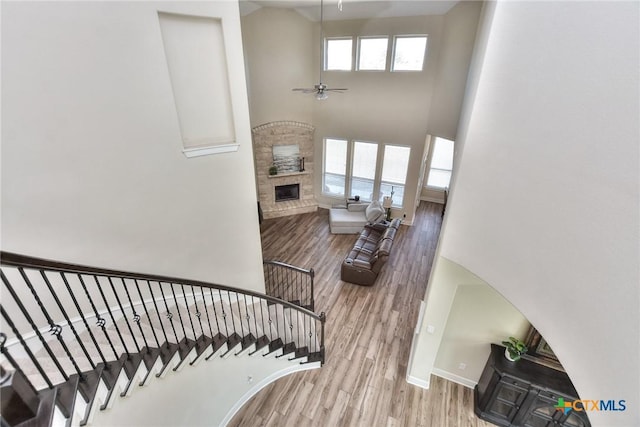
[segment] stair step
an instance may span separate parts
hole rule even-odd
[[[263,355],[266,356],[283,348],[284,344],[281,338],[277,338],[276,340],[270,342],[269,345],[269,350],[268,352]]]
[[[142,354],[129,354],[125,359],[123,367],[126,375],[128,379],[128,381],[124,389],[119,396],[123,397],[126,396],[129,392],[133,382],[135,378],[139,368],[142,362]]]
[[[76,397],[76,393],[78,389],[79,379],[78,374],[70,376],[69,380],[56,386],[57,391],[56,400],[56,405],[64,417],[68,419],[73,415]]]
[[[307,357],[309,353],[308,347],[300,347],[302,348],[297,348],[294,352],[294,356],[287,360],[291,361],[305,357]]]
[[[189,355],[196,345],[196,341],[187,338],[183,338],[178,345],[179,349],[178,350],[180,360],[176,367],[173,368],[173,371],[177,371],[183,366]]]
[[[115,388],[122,371],[124,363],[126,359],[126,355],[122,355],[118,360],[107,363],[104,367],[102,374],[102,379],[107,387],[108,391],[104,401],[100,408],[102,410],[106,409],[110,402]]]
[[[160,358],[163,365],[160,371],[156,375],[158,378],[162,376],[168,367],[170,363],[173,359],[175,354],[178,353],[179,348],[178,344],[167,342],[160,348]]]
[[[3,370],[3,374],[12,375],[5,380],[4,378],[0,391],[2,399],[1,400],[0,414],[2,415],[3,427],[5,421],[10,425],[15,425],[34,417],[37,415],[40,397],[40,394],[35,392],[29,385],[25,376],[20,372],[16,371],[12,372],[8,372]]]
[[[270,342],[269,338],[265,335],[264,335],[259,338],[258,339],[255,344],[255,350],[249,353],[249,355],[252,355],[264,348],[268,346]]]
[[[39,393],[40,399],[36,416],[28,420],[15,425],[9,424],[15,427],[30,427],[49,426],[53,423],[56,404],[57,389],[55,388],[51,390],[45,389]],[[3,412],[3,422],[6,418]]]
[[[230,335],[227,339],[227,351],[220,356],[224,357],[231,353],[236,346],[242,342],[242,339],[239,334],[238,334],[234,332],[234,333]]]
[[[90,418],[90,416],[98,390],[100,385],[102,372],[104,369],[104,365],[100,364],[94,370],[84,373],[84,379],[79,384],[78,390],[85,401],[87,405],[84,413],[80,421],[79,425],[82,426],[86,425]]]
[[[282,354],[281,354],[275,357],[279,358],[282,357],[288,354],[293,353],[297,350],[296,349],[295,343],[291,342],[289,342],[284,345],[282,349]]]
[[[323,362],[324,356],[323,358],[323,354],[322,350],[317,352],[309,353],[307,357],[307,360],[301,363],[308,363]]]

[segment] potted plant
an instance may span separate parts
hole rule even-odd
[[[277,175],[278,171],[277,166],[273,165],[268,170],[269,175]]]
[[[522,355],[528,351],[528,349],[524,342],[514,337],[509,337],[509,339],[501,342],[505,347],[505,356],[508,360],[512,361],[516,361],[520,359]]]

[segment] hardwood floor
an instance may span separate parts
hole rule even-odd
[[[280,379],[261,390],[236,415],[229,426],[490,426],[473,415],[473,390],[435,376],[431,377],[431,389],[427,390],[408,384],[405,379],[413,332],[418,316],[420,301],[424,296],[441,225],[441,205],[421,202],[414,226],[402,226],[394,241],[393,252],[373,287],[364,287],[340,281],[340,264],[355,241],[356,235],[333,235],[329,232],[328,211],[321,208],[318,212],[267,220],[261,226],[264,259],[278,260],[306,268],[314,268],[316,275],[316,312],[326,311],[326,362],[323,368],[294,374]]]

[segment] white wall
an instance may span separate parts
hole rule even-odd
[[[626,400],[628,409],[623,412],[589,412],[593,425],[624,426],[640,424],[639,367],[639,267],[640,181],[638,128],[639,124],[639,4],[634,2],[502,2],[491,5],[495,13],[487,15],[478,58],[458,135],[457,169],[439,253],[469,270],[487,282],[510,301],[532,322],[553,348],[583,399]]]
[[[7,2],[2,5],[2,250],[84,264],[204,280],[256,290],[264,290],[251,143],[238,6],[236,2]],[[179,126],[158,21],[158,11],[222,18],[229,71],[238,152],[188,159],[183,155]]]

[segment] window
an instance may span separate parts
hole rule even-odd
[[[427,180],[427,186],[444,189],[449,186],[453,164],[454,143],[455,142],[444,138],[436,137],[433,146],[429,172]]]
[[[363,201],[371,201],[373,198],[375,179],[378,145],[374,143],[355,141],[353,151],[351,184],[350,193],[350,198],[358,194]]]
[[[422,71],[426,48],[427,40],[427,36],[395,36],[395,42],[393,60],[393,71]]]
[[[403,207],[404,191],[410,155],[410,147],[404,146],[387,145],[385,146],[380,189],[381,196],[389,196],[393,190],[393,206],[398,207]]]
[[[347,148],[347,140],[325,138],[323,181],[323,192],[324,194],[344,197],[346,180]]]
[[[352,37],[347,38],[336,38],[326,39],[325,70],[343,70],[350,71],[352,68]]]
[[[375,37],[359,38],[358,61],[358,70],[380,70],[384,71],[386,69],[386,65],[388,42],[388,37]]]

